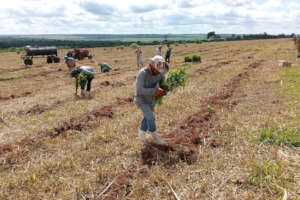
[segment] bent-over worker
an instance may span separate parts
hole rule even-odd
[[[65,62],[68,67],[69,70],[73,69],[76,65],[74,58],[66,56],[64,58]]]
[[[100,66],[100,69],[102,73],[108,72],[113,69],[111,67],[110,65],[106,63],[101,63],[101,61],[98,65]]]
[[[79,66],[81,67],[77,67],[71,72],[71,76],[75,78],[75,84],[76,88],[75,95],[77,95],[78,85],[80,85],[81,89],[81,96],[90,98],[91,96],[90,92],[91,88],[91,83],[94,77],[94,71],[93,67],[89,66]],[[85,89],[86,87],[86,91]]]

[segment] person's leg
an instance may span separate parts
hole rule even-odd
[[[139,62],[138,60],[139,64],[139,67],[143,67],[143,65],[142,56],[139,56]]]
[[[138,104],[138,106],[141,110],[144,116],[143,121],[142,119],[141,125],[139,129],[139,133],[138,134],[141,140],[143,140],[145,139],[145,135],[147,130],[152,131],[150,132],[156,131],[156,125],[154,116],[153,112],[153,108],[151,104]]]
[[[91,87],[91,83],[93,79],[94,78],[88,78],[87,83],[87,97],[88,97],[92,96],[90,94]]]
[[[81,77],[78,79],[79,86],[80,84],[81,92],[81,97],[84,97],[85,96],[85,92],[84,91],[86,83],[84,83]]]
[[[148,129],[148,124],[146,118],[144,117],[141,123],[140,130],[141,128],[141,130],[146,132]]]
[[[92,78],[88,78],[87,83],[87,91],[90,92],[91,88],[91,83],[93,79]]]
[[[170,63],[170,56],[166,56],[166,62]]]
[[[141,107],[141,109],[144,115],[144,117],[146,120],[148,126],[148,130],[149,130],[153,138],[155,143],[160,144],[166,144],[166,142],[161,139],[157,133],[156,128],[156,122],[154,114],[154,110],[155,104],[142,104]]]

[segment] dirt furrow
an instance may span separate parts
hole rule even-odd
[[[48,137],[54,138],[60,135],[65,134],[69,131],[80,131],[92,128],[98,127],[99,125],[98,120],[102,118],[113,118],[113,107],[115,106],[128,104],[133,103],[133,97],[129,97],[127,98],[116,98],[116,101],[110,105],[105,106],[101,108],[93,110],[84,115],[77,118],[72,118],[69,122],[64,122],[60,125],[56,127],[51,130],[43,131],[39,133],[34,137],[26,137],[20,141],[16,142],[12,144],[6,144],[0,145],[0,155],[4,153],[13,151],[14,148],[19,147],[31,146],[38,142],[41,138]],[[37,108],[31,112],[43,112],[45,108],[35,107]]]
[[[99,126],[98,121],[99,119],[104,118],[112,118],[113,116],[112,105],[108,105],[98,109],[95,109],[88,113],[84,115],[77,118],[72,118],[69,122],[65,122],[60,125],[52,130],[49,130],[41,132],[36,136],[34,137],[27,137],[13,144],[8,144],[0,145],[0,155],[4,153],[13,151],[16,148],[21,147],[32,146],[45,137],[49,137],[53,138],[65,133],[68,131],[73,130],[81,131],[85,129],[97,126]]]
[[[13,94],[9,96],[5,97],[0,96],[0,101],[10,100],[13,99],[25,97],[33,93],[31,92],[26,92],[24,93],[23,93],[19,95],[13,95]]]

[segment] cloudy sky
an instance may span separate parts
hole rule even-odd
[[[206,33],[210,31],[215,31],[218,33],[261,33],[265,32],[274,34],[285,33],[300,33],[300,0],[160,0],[158,1],[152,0],[63,0],[9,0],[1,4],[0,11],[0,34],[100,34],[118,34],[159,33],[163,34],[170,33]]]

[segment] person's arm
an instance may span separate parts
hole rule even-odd
[[[153,96],[157,95],[155,94],[156,88],[145,88],[144,86],[145,78],[145,74],[142,72],[140,72],[137,77],[136,88],[136,94],[139,96]]]

